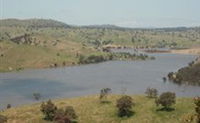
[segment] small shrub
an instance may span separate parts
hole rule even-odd
[[[157,106],[161,105],[165,108],[162,109],[166,110],[170,110],[170,106],[176,103],[176,97],[175,93],[169,92],[165,92],[163,93],[159,96],[160,97],[156,99],[155,102]]]
[[[72,106],[68,106],[64,109],[66,110],[61,109],[57,110],[54,117],[54,121],[58,122],[59,123],[70,123],[76,120],[77,116]]]
[[[157,89],[153,88],[147,88],[145,93],[147,94],[147,97],[152,98],[156,98],[158,94],[158,93]]]
[[[164,83],[165,82],[167,81],[167,78],[165,77],[162,78]]]
[[[6,116],[0,115],[0,123],[6,123],[8,119],[7,118]]]
[[[7,109],[10,109],[12,107],[11,104],[7,104]]]
[[[98,98],[102,101],[100,102],[104,102],[108,95],[109,94],[111,93],[111,89],[109,88],[104,88],[102,89],[101,89],[100,93],[100,97]]]
[[[85,56],[81,55],[76,55],[79,56],[79,64],[84,64],[85,62]]]
[[[184,123],[192,123],[195,119],[195,118],[194,114],[188,113],[189,114],[184,114],[181,118],[181,122]]]
[[[60,109],[56,111],[53,121],[55,121],[57,123],[71,123],[71,120],[70,119],[65,113],[62,109]]]
[[[57,108],[51,101],[50,99],[49,102],[48,100],[45,104],[44,101],[41,106],[41,113],[42,111],[45,116],[44,119],[47,120],[52,121],[55,115]]]
[[[197,123],[200,123],[200,97],[198,97],[194,99],[195,109],[196,114],[197,118]]]
[[[62,64],[64,66],[66,66],[66,62],[64,60]]]
[[[122,96],[121,98],[117,100],[117,105],[116,105],[118,109],[118,114],[120,117],[127,116],[131,116],[132,112],[131,110],[133,105],[134,105],[132,98],[129,96]]]
[[[33,93],[33,95],[34,99],[38,101],[39,100],[41,99],[41,94],[39,93]]]
[[[56,56],[60,56],[60,53],[57,53]]]
[[[174,76],[174,74],[175,73],[172,72],[168,73],[168,76],[169,80],[173,80]]]
[[[73,119],[73,120],[77,118],[77,116],[73,107],[71,106],[67,106],[65,110],[66,115],[71,119]]]

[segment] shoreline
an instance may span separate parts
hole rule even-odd
[[[195,48],[183,49],[178,49],[170,50],[170,53],[182,54],[191,55],[200,55],[200,46],[199,48]]]
[[[142,49],[136,49],[139,51],[145,51],[143,52],[152,54],[157,53],[162,53],[160,54],[165,53],[179,54],[188,55],[200,55],[200,48],[196,48],[180,49],[171,49],[167,50],[153,49],[144,49],[140,48]],[[4,70],[0,71],[0,73],[4,73],[17,72],[24,70],[31,69],[49,69],[47,68],[52,69],[57,68],[70,67],[83,65],[85,64],[78,64],[74,62],[66,64],[63,66],[64,65],[59,65],[53,66],[55,65],[50,66],[42,65],[35,67],[28,67],[16,70],[17,69],[9,70]],[[131,49],[135,50],[135,48],[128,47],[124,47],[119,49]],[[117,49],[119,48],[115,48],[113,49]]]
[[[24,67],[15,68],[9,67],[6,69],[0,69],[0,73],[4,73],[15,72],[21,71],[27,69],[35,69],[56,68],[70,67],[74,66],[78,66],[90,64],[95,64],[104,62],[109,61],[113,61],[117,60],[122,61],[127,61],[131,60],[131,61],[148,60],[154,60],[155,58],[156,57],[145,55],[147,54],[139,54],[121,53],[114,53],[110,52],[109,54],[105,52],[100,53],[102,54],[93,54],[82,56],[81,62],[80,60],[80,56],[78,60],[76,59],[73,61],[69,63],[65,62],[63,63],[57,62],[46,65],[47,64],[41,64],[38,66],[31,66],[31,65]]]

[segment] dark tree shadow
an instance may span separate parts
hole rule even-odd
[[[127,117],[128,118],[136,114],[135,113],[134,111],[130,111],[125,115],[123,115],[118,113],[118,116],[122,118],[126,118]]]
[[[105,101],[100,101],[101,104],[111,104],[111,101],[109,101],[103,100]]]
[[[175,110],[175,108],[169,107],[165,107],[155,110],[158,111],[165,111],[170,112]]]

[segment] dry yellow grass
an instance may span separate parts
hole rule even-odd
[[[7,41],[2,41],[4,42],[0,42],[0,72],[4,72],[22,69],[27,68],[43,68],[50,67],[51,64],[57,64],[57,66],[63,66],[64,61],[66,66],[71,65],[75,63],[77,63],[78,59],[76,56],[77,53],[87,54],[93,52],[97,52],[89,47],[83,47],[82,44],[74,42],[67,41],[59,43],[55,46],[51,46],[47,47],[38,46],[24,45],[25,44],[18,45],[14,43]]]

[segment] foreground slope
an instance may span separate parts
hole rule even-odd
[[[120,118],[117,116],[116,101],[116,100],[120,98],[120,95],[112,95],[107,98],[109,99],[110,103],[101,104],[99,101],[99,96],[90,96],[68,99],[64,99],[56,100],[52,101],[59,107],[57,108],[63,108],[67,106],[73,106],[78,116],[78,122],[83,123],[139,123],[183,123],[185,118],[189,115],[194,113],[194,108],[193,99],[191,98],[178,98],[176,102],[175,109],[176,110],[168,112],[166,111],[156,111],[161,107],[156,107],[155,102],[154,104],[154,99],[150,99],[144,96],[132,96],[136,105],[133,107],[134,115],[128,118],[124,117],[125,118]],[[43,115],[40,111],[40,103],[36,104],[35,104],[14,108],[13,108],[0,112],[0,114],[4,115],[8,117],[8,123],[44,123],[48,122],[43,120]]]

